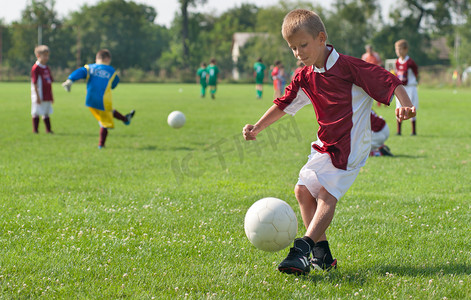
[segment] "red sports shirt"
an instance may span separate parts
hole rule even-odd
[[[36,100],[36,94],[34,88],[34,84],[38,84],[37,85],[39,96],[42,101],[53,101],[52,89],[52,85],[53,79],[49,67],[46,65],[39,64],[37,61],[33,66],[31,72],[31,95],[33,100]]]
[[[408,56],[406,56],[403,60],[399,58],[396,61],[396,74],[398,78],[402,81],[403,85],[417,85],[418,83],[417,76],[418,78],[418,67],[416,63]]]
[[[365,163],[370,151],[371,143],[370,114],[373,99],[382,103],[389,105],[396,87],[401,84],[400,80],[385,69],[365,62],[360,59],[344,55],[338,54],[332,46],[328,45],[330,52],[326,59],[324,68],[320,69],[314,66],[307,66],[297,73],[287,88],[283,97],[275,99],[274,103],[282,110],[287,113],[293,115],[305,105],[312,103],[314,107],[319,128],[317,134],[318,140],[312,146],[321,153],[329,153],[333,164],[338,169],[349,170],[361,167]]]

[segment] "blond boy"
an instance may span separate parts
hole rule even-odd
[[[326,236],[326,230],[332,221],[337,203],[353,183],[370,152],[371,143],[370,114],[373,99],[388,105],[395,94],[403,106],[396,110],[396,116],[400,121],[415,116],[415,110],[398,78],[382,68],[365,62],[360,59],[340,54],[331,45],[327,44],[327,32],[322,21],[318,15],[310,10],[293,10],[285,16],[282,27],[282,34],[295,57],[307,65],[295,75],[283,96],[274,100],[274,105],[268,109],[255,125],[248,124],[242,129],[245,140],[254,140],[261,131],[279,119],[287,113],[293,115],[305,105],[313,105],[318,123],[317,140],[311,144],[311,154],[308,161],[300,171],[295,193],[306,230],[304,237],[296,239],[286,258],[278,266],[279,271],[286,273],[307,274],[311,268],[325,270],[336,267],[337,262],[332,256]]]
[[[52,134],[50,116],[53,111],[52,107],[53,101],[52,86],[53,78],[49,67],[46,65],[49,59],[50,51],[47,45],[40,45],[35,48],[34,52],[37,59],[31,70],[31,97],[32,105],[31,109],[33,128],[33,133],[38,133],[39,122],[39,118],[41,115],[46,127],[46,133]]]
[[[395,42],[395,51],[398,58],[395,65],[395,72],[397,76],[402,82],[407,93],[413,105],[418,109],[419,105],[418,93],[417,89],[419,73],[417,64],[408,56],[408,52],[409,46],[407,40],[402,39]],[[411,118],[412,131],[411,135],[416,135],[416,117]],[[397,120],[397,135],[401,135],[401,126],[402,122],[399,120]],[[402,107],[400,101],[396,98],[396,108]]]

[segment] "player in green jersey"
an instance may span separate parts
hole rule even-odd
[[[259,58],[254,64],[254,75],[256,83],[256,91],[257,99],[261,99],[262,98],[263,88],[263,84],[265,75],[265,71],[266,67],[263,63],[262,58]]]
[[[217,66],[216,65],[216,59],[212,58],[208,67],[207,66],[207,70],[209,75],[208,83],[210,90],[212,100],[213,99],[215,99],[215,95],[217,86],[217,82],[219,70]]]
[[[207,80],[208,74],[207,67],[206,63],[202,62],[200,67],[197,71],[196,75],[197,77],[196,81],[201,85],[201,91],[200,95],[203,99],[205,96],[207,84]]]

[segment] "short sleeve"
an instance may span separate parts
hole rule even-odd
[[[396,76],[379,66],[366,63],[358,59],[352,60],[350,64],[351,72],[354,77],[354,83],[359,86],[371,97],[377,101],[388,105],[393,97],[395,88],[402,83]]]
[[[307,105],[311,103],[310,99],[301,87],[301,81],[303,80],[302,75],[305,72],[299,71],[295,76],[288,87],[285,90],[285,96],[275,99],[274,102],[278,107],[286,113],[294,116],[300,109]]]

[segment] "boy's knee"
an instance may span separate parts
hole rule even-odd
[[[296,199],[297,199],[300,204],[301,204],[304,202],[309,201],[307,202],[315,201],[315,199],[305,185],[296,185],[294,190]]]
[[[294,189],[295,194],[296,196],[299,195],[306,193],[306,190],[308,193],[308,190],[305,185],[296,185]]]
[[[326,203],[327,204],[336,205],[337,203],[337,198],[330,193],[323,187],[322,187],[319,192],[318,200],[319,200]]]

